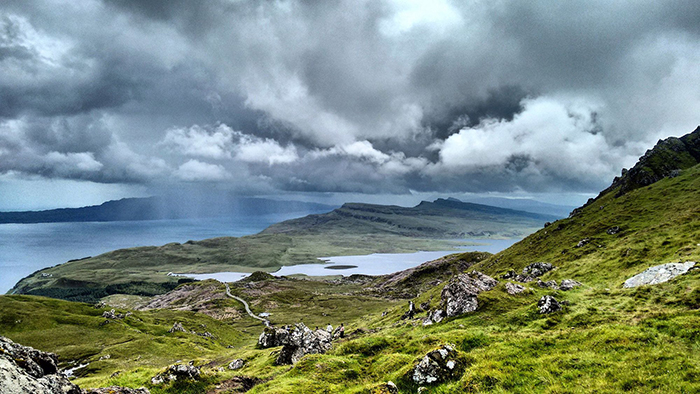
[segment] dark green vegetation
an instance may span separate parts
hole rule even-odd
[[[318,263],[321,256],[410,252],[422,250],[450,250],[464,243],[454,239],[469,237],[517,237],[530,233],[553,217],[451,200],[438,200],[432,203],[424,202],[413,208],[359,204],[348,204],[327,214],[312,215],[274,225],[259,234],[237,238],[229,237],[145,247],[118,250],[94,257],[73,261],[39,271],[20,281],[9,293],[43,295],[81,301],[94,301],[104,295],[107,286],[135,282],[149,282],[163,287],[172,286],[177,280],[166,273],[205,273],[229,271],[250,272],[261,270],[272,272],[286,265]],[[125,294],[142,294],[124,289]]]
[[[628,289],[622,287],[623,280],[656,264],[700,260],[700,164],[680,167],[655,182],[624,191],[613,188],[567,218],[549,225],[497,255],[473,253],[454,255],[400,274],[380,278],[354,277],[334,282],[272,278],[262,273],[231,287],[233,292],[251,302],[254,312],[269,311],[276,325],[303,321],[311,327],[344,321],[348,338],[336,342],[327,354],[306,356],[293,367],[274,365],[275,351],[256,349],[253,343],[262,326],[246,317],[211,324],[215,328],[227,326],[236,347],[211,354],[206,346],[194,347],[188,358],[216,366],[225,358],[244,358],[248,363],[240,370],[219,372],[214,368],[205,369],[205,380],[184,388],[203,393],[237,374],[264,379],[250,393],[374,393],[390,379],[405,393],[415,393],[419,389],[410,379],[410,370],[424,354],[449,342],[458,350],[459,362],[467,365],[463,375],[428,387],[426,393],[490,392],[495,393],[700,393],[700,268],[665,283]],[[79,327],[67,327],[74,320],[95,312],[89,306],[33,297],[1,296],[2,317],[0,332],[20,342],[72,356],[73,347],[100,348],[99,336],[85,335],[88,343],[59,335]],[[493,290],[479,293],[477,311],[425,327],[420,320],[400,320],[407,308],[406,300],[380,297],[410,297],[417,304],[439,304],[442,287],[452,274],[475,268],[501,281]],[[542,289],[529,282],[530,292],[513,296],[507,294],[501,274],[540,261],[552,263],[556,268],[542,276],[543,280],[575,279],[584,285],[569,291]],[[119,367],[123,374],[110,379],[111,369],[92,371],[77,381],[85,386],[114,384],[143,385],[162,364],[149,368],[132,359]],[[563,311],[547,315],[539,314],[535,304],[545,294],[566,302]],[[14,322],[18,313],[51,302],[42,310],[45,315],[25,315],[29,327],[21,328]],[[146,323],[160,315],[186,312],[162,311],[136,312]],[[663,143],[658,150],[647,153],[647,163],[653,163],[657,154],[668,154]],[[211,319],[203,314],[187,312],[190,319]],[[47,339],[55,332],[60,346]],[[157,332],[144,324],[143,333]],[[7,307],[23,300],[27,305]],[[215,301],[231,306],[229,299]]]

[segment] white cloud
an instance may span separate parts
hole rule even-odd
[[[222,124],[212,129],[194,125],[188,128],[174,128],[167,131],[164,138],[159,145],[189,156],[196,156],[206,158],[219,159],[231,157],[231,152],[233,145],[233,137],[238,134],[229,127]]]
[[[522,101],[523,111],[515,116],[512,121],[485,119],[476,127],[464,128],[444,141],[434,144],[432,148],[438,150],[440,161],[426,170],[430,174],[439,174],[444,171],[456,174],[476,173],[482,171],[509,173],[520,173],[525,176],[534,175],[571,181],[594,182],[600,179],[609,179],[618,172],[621,165],[631,159],[624,147],[617,147],[609,144],[601,130],[598,108],[595,104],[578,100],[572,101],[563,98],[541,97]]]
[[[292,145],[282,147],[277,141],[270,139],[262,139],[249,136],[242,139],[236,147],[236,153],[235,158],[240,161],[252,163],[267,163],[270,165],[291,163],[298,160],[296,148]]]
[[[179,166],[179,167],[174,173],[175,176],[180,179],[186,181],[223,181],[231,178],[231,174],[226,171],[223,166],[199,161],[195,159],[191,159],[185,163]]]
[[[70,176],[87,172],[96,172],[103,168],[103,164],[97,161],[92,153],[87,152],[71,153],[62,153],[53,151],[44,156],[44,164],[52,168],[55,173],[65,176]]]

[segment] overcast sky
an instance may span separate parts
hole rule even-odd
[[[185,189],[223,189],[249,195],[407,195],[476,193],[594,195],[661,138],[686,134],[700,124],[700,5],[697,0],[644,1],[396,0],[303,1],[165,0],[1,0],[0,11],[0,209],[57,206]]]

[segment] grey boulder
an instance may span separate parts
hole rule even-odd
[[[562,310],[562,305],[553,297],[549,295],[544,295],[538,302],[538,308],[540,314],[548,314],[557,312]]]
[[[461,376],[466,366],[464,360],[460,358],[457,351],[451,345],[444,345],[439,348],[428,352],[414,367],[410,372],[410,377],[413,382],[418,385],[429,384],[437,384],[449,380],[457,378]]]
[[[30,347],[20,345],[5,337],[0,337],[0,394],[22,394],[27,393],[50,394],[81,394],[80,388],[70,382],[68,378],[58,372],[56,354],[43,352]]]
[[[478,306],[477,296],[480,292],[491,290],[496,286],[498,282],[489,276],[477,271],[473,271],[468,274],[461,274],[453,278],[443,289],[441,295],[441,299],[444,306],[445,316],[452,317],[466,313],[475,311]]]
[[[651,285],[666,282],[676,277],[684,274],[694,267],[696,263],[691,261],[680,263],[669,263],[651,267],[641,273],[634,276],[626,280],[623,285],[624,288],[631,288],[643,285]]]
[[[325,330],[319,329],[314,331],[305,326],[303,323],[298,323],[290,330],[276,361],[276,365],[285,365],[294,364],[300,360],[304,355],[311,354],[323,354],[331,348],[332,336]]]

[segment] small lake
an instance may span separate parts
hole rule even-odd
[[[377,275],[389,274],[411,268],[426,262],[451,254],[469,251],[484,251],[492,253],[497,253],[519,241],[519,239],[498,240],[492,239],[467,239],[463,242],[476,245],[463,247],[458,250],[446,251],[423,251],[412,253],[398,253],[386,254],[378,253],[366,255],[321,257],[326,263],[285,266],[272,274],[276,276],[286,276],[300,274],[315,276],[341,275],[346,276],[354,274]],[[200,280],[209,279],[215,279],[226,282],[233,282],[247,277],[250,273],[234,272],[221,272],[206,274],[179,274]]]

